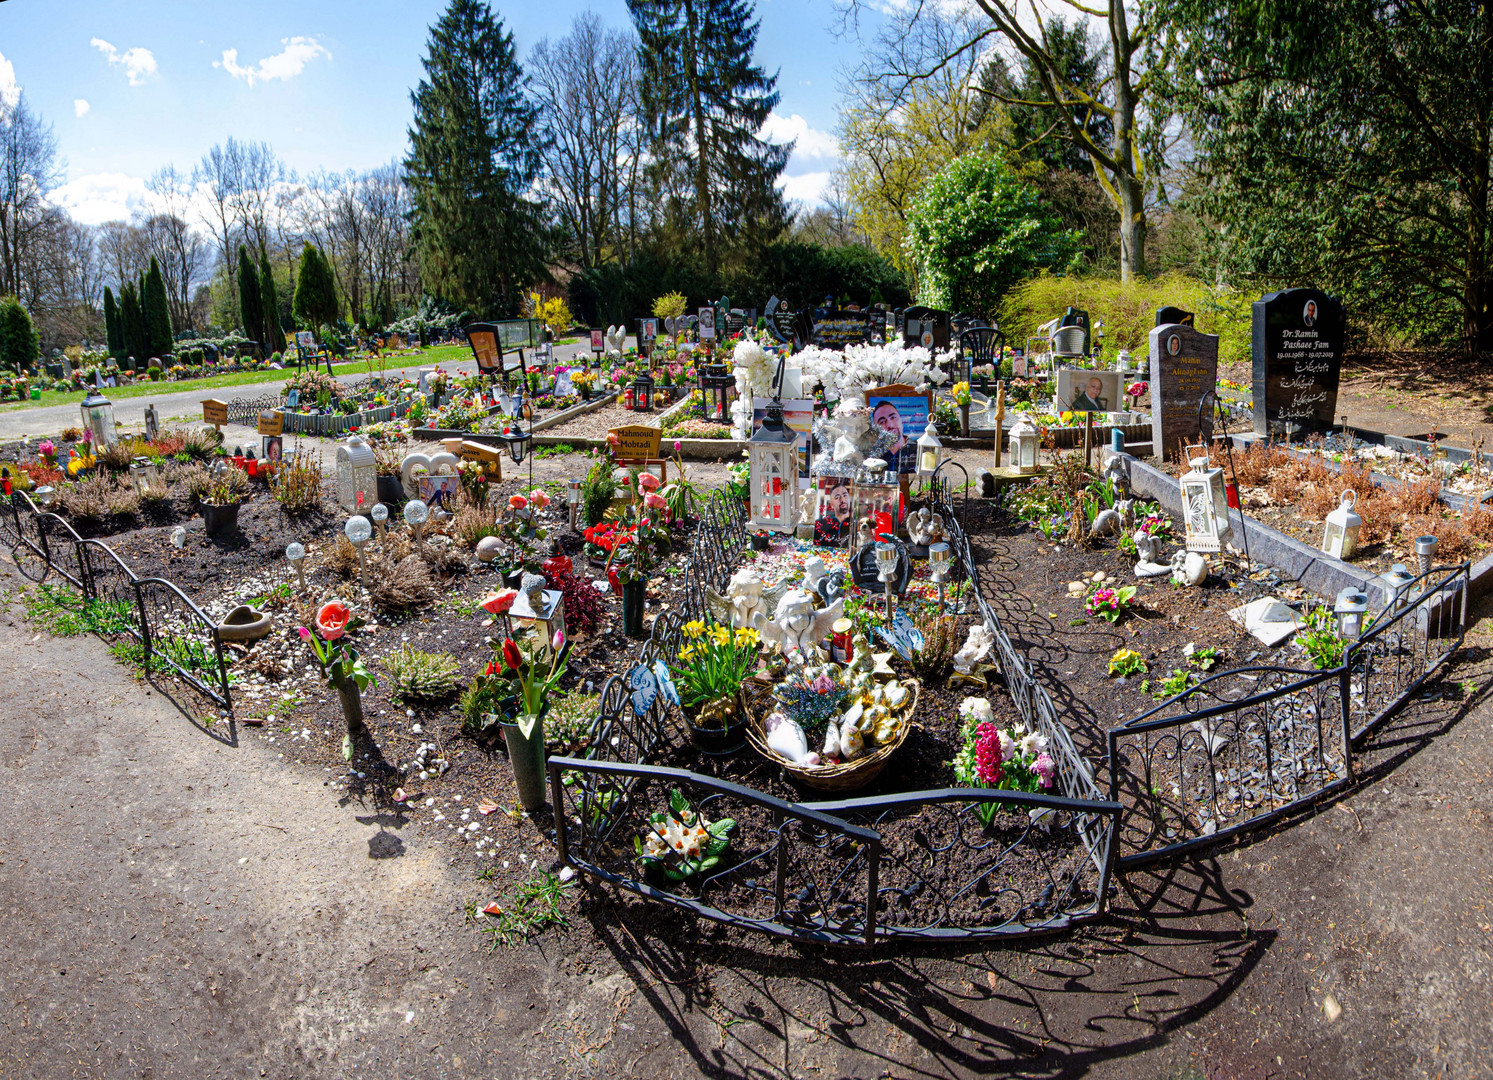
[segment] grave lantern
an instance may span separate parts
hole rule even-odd
[[[1362,634],[1364,617],[1368,607],[1368,597],[1351,586],[1342,589],[1338,594],[1334,608],[1339,636],[1348,641],[1357,641]]]
[[[790,533],[794,531],[798,507],[797,488],[798,466],[798,435],[784,425],[781,404],[775,400],[769,405],[761,428],[754,433],[748,443],[751,493],[749,525],[754,528],[769,529]]]
[[[1222,468],[1210,468],[1206,447],[1200,445],[1185,448],[1190,468],[1180,479],[1187,551],[1218,552],[1232,535]],[[1198,451],[1202,456],[1192,457],[1191,451]]]
[[[55,499],[55,489],[49,485],[44,485],[36,489],[34,493],[36,504],[45,510],[51,506]]]
[[[1011,464],[1019,473],[1030,474],[1038,471],[1038,456],[1039,432],[1027,415],[1023,413],[1009,433],[1009,452]]]
[[[1397,610],[1403,606],[1415,577],[1404,564],[1397,563],[1392,566],[1390,570],[1377,579],[1383,589],[1385,608],[1391,611]]]
[[[930,483],[943,458],[943,446],[938,437],[936,424],[930,420],[926,425],[923,433],[917,441],[918,462],[917,475],[925,483]]]
[[[510,430],[503,432],[499,436],[508,447],[511,459],[516,464],[521,464],[524,460],[527,444],[532,438],[531,434],[523,431],[520,420],[516,419]]]
[[[718,420],[724,420],[728,417],[729,394],[736,386],[734,376],[727,371],[724,364],[701,364],[700,369],[700,387],[702,394],[702,399],[708,414]]]
[[[112,447],[118,445],[118,436],[113,406],[111,402],[99,394],[96,388],[91,389],[81,404],[82,427],[92,433],[95,448]]]
[[[166,488],[160,477],[158,466],[147,457],[135,457],[130,466],[130,476],[136,490],[141,498],[153,498],[166,495]]]
[[[633,385],[634,399],[634,408],[639,411],[651,411],[654,388],[654,380],[648,374],[640,374],[635,380]]]
[[[852,521],[857,523],[869,519],[873,521],[875,534],[892,533],[896,528],[900,495],[900,488],[896,472],[889,470],[887,461],[873,457],[864,462],[852,485]],[[851,544],[857,540],[852,532]]]
[[[1341,494],[1339,506],[1326,515],[1321,551],[1341,559],[1350,559],[1357,552],[1362,519],[1355,511],[1357,492],[1349,488]]]
[[[556,633],[564,629],[565,612],[562,592],[558,590],[536,589],[528,590],[520,589],[508,613],[509,625],[516,630],[531,629],[545,647],[551,647]]]
[[[361,513],[377,501],[377,479],[375,455],[362,435],[353,435],[337,449],[336,458],[337,477],[336,486],[337,498],[340,508],[349,513]]]

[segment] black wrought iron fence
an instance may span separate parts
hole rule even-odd
[[[145,633],[143,639],[147,664],[163,663],[207,696],[225,707],[230,707],[229,685],[221,641],[214,623],[172,582],[159,578],[144,578],[135,583]]]
[[[284,403],[279,394],[254,398],[242,398],[228,401],[227,415],[229,423],[250,426],[256,425],[261,412],[270,412],[280,409]]]
[[[86,539],[77,545],[79,559],[83,570],[84,591],[86,598],[108,605],[114,616],[113,622],[138,640],[144,640],[145,633],[137,586],[138,578],[110,547],[97,539]]]

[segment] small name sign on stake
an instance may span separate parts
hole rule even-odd
[[[626,425],[612,430],[608,433],[617,436],[620,443],[615,452],[619,459],[639,460],[656,459],[660,456],[661,437],[662,433],[660,428],[643,425]]]
[[[228,424],[228,403],[218,399],[207,399],[202,402],[204,423],[220,428]]]
[[[278,412],[262,412],[258,414],[257,433],[262,436],[278,436],[282,434],[283,428],[283,415]]]

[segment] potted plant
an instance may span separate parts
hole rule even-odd
[[[665,515],[666,503],[656,490],[658,477],[644,473],[638,477],[639,490],[645,491],[642,502],[628,505],[618,528],[611,534],[612,547],[606,565],[608,580],[623,599],[623,631],[629,638],[644,637],[643,615],[646,598],[646,583],[656,570],[659,559],[668,555],[671,544]]]
[[[593,387],[596,379],[595,374],[584,369],[578,369],[571,372],[571,382],[578,392],[583,402],[591,399]]]
[[[557,631],[552,641],[532,631],[518,635],[523,644],[511,636],[494,645],[495,657],[478,681],[478,692],[491,691],[491,679],[506,682],[509,693],[500,697],[514,713],[499,719],[499,726],[505,740],[521,802],[526,810],[537,810],[545,804],[545,742],[543,721],[549,707],[548,698],[556,690],[567,666],[569,647],[563,631]]]
[[[972,400],[971,388],[969,382],[960,382],[953,385],[951,389],[951,395],[958,409],[959,415],[960,432],[963,437],[969,437],[970,431],[970,408]]]
[[[733,753],[746,743],[747,710],[742,693],[743,682],[754,669],[762,646],[758,632],[751,628],[731,629],[723,625],[696,620],[685,625],[683,632],[686,641],[676,658],[673,672],[693,743],[703,752],[715,756]]]
[[[377,686],[376,679],[367,670],[345,635],[361,625],[361,618],[353,616],[349,608],[338,600],[321,605],[317,613],[315,633],[302,625],[297,631],[303,641],[310,645],[328,685],[337,691],[347,727],[343,745],[344,760],[352,760],[354,741],[367,734],[361,703],[361,691],[371,685]]]
[[[239,509],[248,493],[248,478],[241,469],[221,466],[217,471],[210,473],[205,483],[198,485],[192,493],[197,499],[204,522],[205,532],[209,535],[216,535],[230,530],[236,526]]]

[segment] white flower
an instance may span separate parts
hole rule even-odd
[[[744,338],[735,345],[732,356],[733,368],[739,396],[749,401],[752,396],[763,396],[769,392],[775,371],[760,344],[748,338]]]
[[[1013,758],[1015,750],[1016,744],[1011,734],[1008,730],[999,730],[998,736],[1001,752],[1001,756],[1003,761]]]
[[[1049,744],[1047,737],[1032,731],[1022,736],[1017,745],[1022,755],[1034,758],[1038,755],[1046,752]]]
[[[973,718],[981,723],[993,722],[994,718],[993,709],[989,701],[983,698],[966,697],[959,706],[960,715]]]

